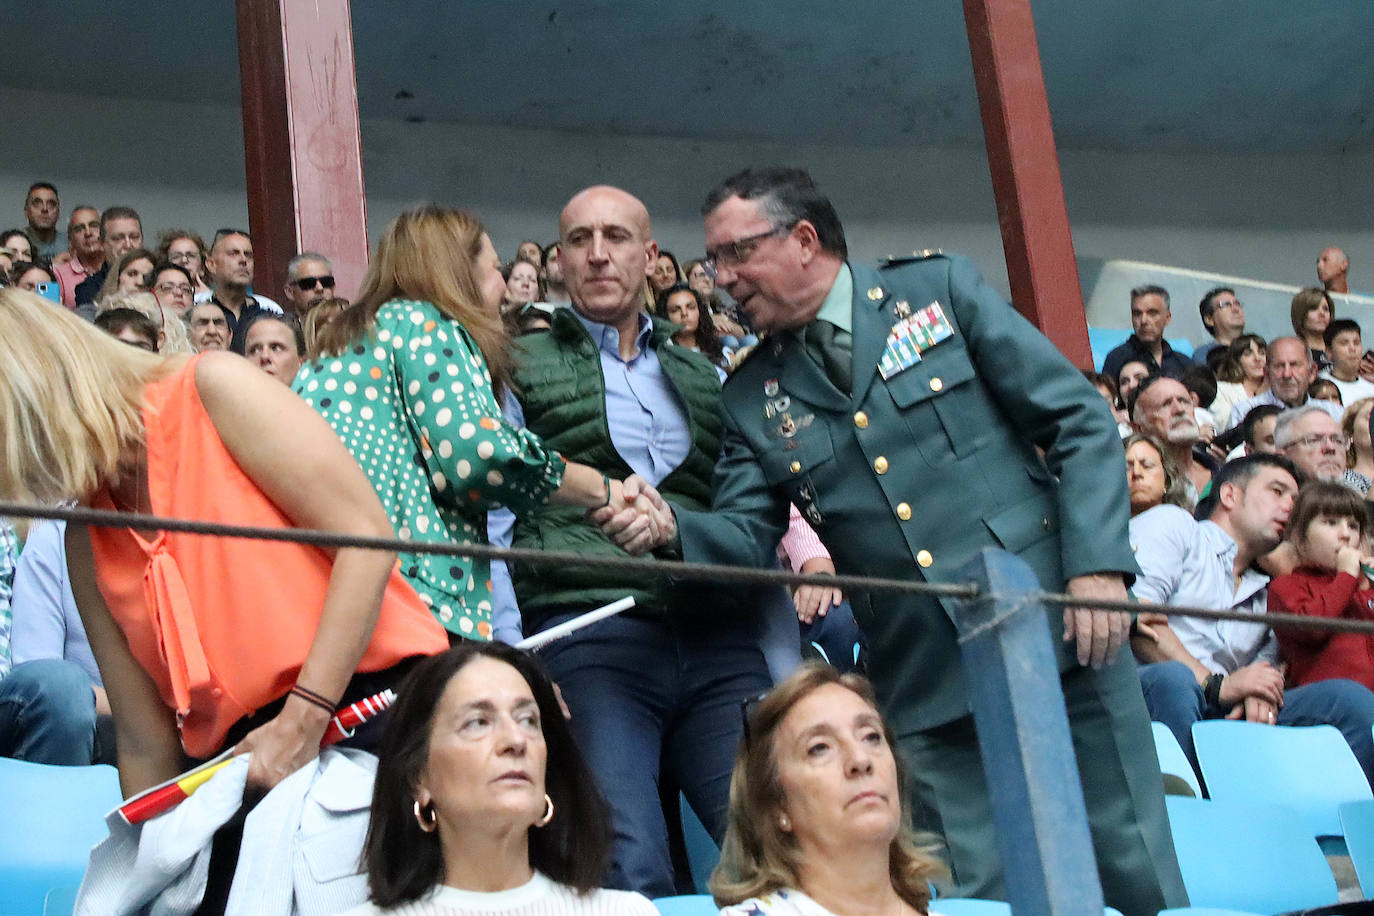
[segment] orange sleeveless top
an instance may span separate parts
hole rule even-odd
[[[161,532],[149,542],[131,529],[90,528],[98,586],[135,659],[152,677],[164,702],[176,712],[183,748],[195,758],[216,754],[233,723],[286,694],[295,682],[318,628],[333,560],[321,550],[302,544]],[[221,441],[195,387],[196,356],[168,377],[145,386],[142,414],[146,429],[148,484],[152,510],[157,515],[240,525],[291,528],[289,520],[242,470]],[[413,590],[394,569],[390,576],[373,636],[358,667],[359,673],[383,670],[410,656],[444,651],[449,645],[443,630]],[[104,490],[92,502],[101,509],[114,507]]]

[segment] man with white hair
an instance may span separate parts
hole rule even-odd
[[[1314,404],[1283,411],[1277,418],[1274,435],[1276,448],[1286,457],[1309,479],[1341,482],[1346,468],[1346,453],[1349,443],[1339,423],[1320,407]]]
[[[1269,388],[1261,394],[1235,404],[1225,429],[1232,429],[1241,424],[1250,410],[1262,404],[1271,404],[1285,409],[1314,404],[1325,410],[1339,423],[1343,412],[1341,405],[1310,398],[1306,392],[1317,376],[1318,368],[1304,342],[1295,337],[1279,337],[1269,343],[1267,373]]]
[[[1178,466],[1185,474],[1186,488],[1190,502],[1195,505],[1199,495],[1210,481],[1216,468],[1202,463],[1194,449],[1202,434],[1194,415],[1194,402],[1186,387],[1177,380],[1162,376],[1152,376],[1142,381],[1135,393],[1132,420],[1137,429],[1154,436],[1170,450]]]

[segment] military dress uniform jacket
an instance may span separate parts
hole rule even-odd
[[[853,264],[853,394],[839,391],[790,331],[763,341],[725,385],[726,435],[711,513],[678,512],[683,558],[695,562],[764,564],[787,525],[787,501],[794,501],[820,535],[840,572],[951,583],[960,567],[982,547],[1001,547],[1027,560],[1047,589],[1061,590],[1070,576],[1103,571],[1137,572],[1127,537],[1129,510],[1123,452],[1116,425],[1102,398],[1045,337],[987,286],[969,260],[941,255],[890,263],[881,272]],[[854,615],[870,640],[869,668],[896,733],[923,731],[969,713],[950,604],[919,595],[852,594]],[[887,336],[901,316],[924,308],[937,302],[955,333],[925,350],[920,361],[883,380],[877,369]],[[1062,615],[1052,610],[1049,624],[1062,672],[1074,663],[1072,646],[1062,644]]]

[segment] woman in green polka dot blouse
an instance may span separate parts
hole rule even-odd
[[[485,543],[487,510],[502,505],[518,514],[547,500],[593,508],[621,499],[621,484],[584,465],[567,463],[532,434],[505,422],[497,394],[509,383],[509,358],[499,308],[505,289],[498,257],[480,222],[461,211],[426,205],[401,213],[384,232],[355,303],[321,330],[312,360],[298,373],[292,388],[325,417],[369,477],[400,538],[433,543]],[[399,569],[451,635],[487,641],[492,636],[490,566],[488,560],[401,552]]]

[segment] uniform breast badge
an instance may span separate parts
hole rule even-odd
[[[885,381],[920,361],[923,352],[953,335],[954,330],[937,300],[918,312],[908,314],[899,318],[888,335],[879,365],[879,373]]]

